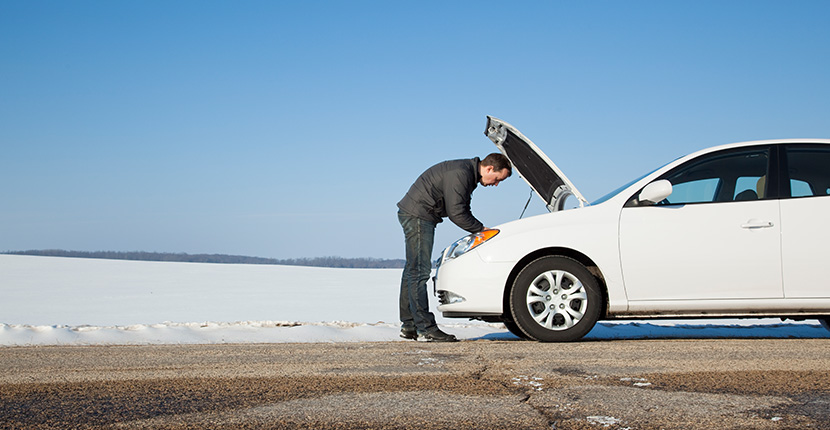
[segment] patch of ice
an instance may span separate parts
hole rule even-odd
[[[529,387],[537,391],[541,391],[543,388],[543,383],[542,385],[543,378],[520,375],[520,376],[512,378],[513,384],[519,386],[524,386]]]
[[[588,416],[586,418],[589,423],[595,425],[601,425],[604,427],[609,427],[612,425],[617,425],[621,423],[620,419],[608,416]]]
[[[644,378],[637,378],[625,377],[620,379],[621,382],[633,382],[632,386],[643,387],[649,386],[653,385]]]
[[[422,359],[416,364],[419,366],[437,366],[443,364],[443,361],[435,358],[430,357],[426,357]]]

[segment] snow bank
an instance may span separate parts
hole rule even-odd
[[[0,346],[39,345],[259,343],[398,341],[397,309],[400,269],[337,269],[283,266],[150,262],[0,255]],[[706,338],[829,338],[830,333],[813,321],[806,323],[782,323],[777,320],[730,320],[726,321],[666,321],[598,324],[585,339]],[[438,313],[437,318],[442,327],[462,339],[517,340],[501,325],[443,319]]]

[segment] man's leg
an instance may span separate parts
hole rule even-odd
[[[409,282],[410,274],[413,270],[414,265],[413,261],[415,257],[411,257],[413,253],[412,249],[417,245],[410,238],[412,235],[408,233],[412,225],[412,217],[410,217],[398,212],[398,218],[403,230],[405,238],[405,249],[406,263],[402,275],[399,298],[399,309],[401,324],[401,336],[407,338],[413,339],[417,337],[416,329],[413,315],[410,309],[409,300]]]
[[[427,291],[427,285],[431,272],[431,257],[434,238],[435,224],[425,220],[399,213],[398,217],[404,232],[406,244],[406,263],[402,277],[400,297],[400,316],[402,323],[402,333],[413,329],[420,333],[425,333],[437,329],[434,316],[429,310]]]

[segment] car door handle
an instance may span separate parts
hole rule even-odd
[[[747,229],[769,228],[774,226],[773,222],[767,221],[761,221],[756,219],[752,219],[741,225],[742,228]]]

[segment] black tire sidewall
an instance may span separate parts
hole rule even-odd
[[[596,278],[579,262],[568,257],[560,256],[546,256],[533,261],[522,269],[516,278],[511,288],[510,297],[510,310],[514,323],[530,338],[538,341],[549,342],[562,342],[578,340],[586,335],[594,326],[598,320],[600,315],[602,296],[600,292]],[[578,278],[586,291],[588,304],[582,319],[573,327],[563,330],[549,330],[539,325],[531,316],[526,303],[527,292],[531,282],[540,274],[552,270],[565,270]]]
[[[510,333],[518,337],[523,340],[535,340],[530,338],[527,334],[523,332],[519,326],[512,320],[504,319],[503,323]]]

